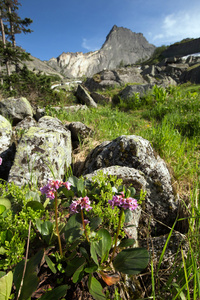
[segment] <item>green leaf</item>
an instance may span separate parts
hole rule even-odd
[[[134,187],[129,187],[130,193],[130,197],[134,198],[134,197],[136,193],[136,191]]]
[[[135,244],[135,240],[133,239],[125,239],[121,240],[121,241],[118,247],[124,248],[122,247],[127,247],[131,246]]]
[[[144,248],[132,248],[130,249],[126,249],[121,251],[116,257],[113,262],[113,265],[116,270],[123,273],[131,275],[140,273],[141,271],[147,267],[149,260],[149,255],[148,251]]]
[[[52,234],[53,230],[53,224],[49,221],[45,221],[43,222],[42,220],[38,219],[36,221],[36,226],[41,235],[47,236],[51,234]]]
[[[98,217],[94,217],[90,222],[90,227],[92,231],[93,229],[93,231],[97,229],[97,227],[101,224],[102,220],[102,218]]]
[[[45,251],[41,250],[35,254],[27,263],[26,271],[25,274],[22,288],[21,293],[19,299],[20,300],[28,299],[37,288],[38,285],[37,268],[43,258],[44,252]],[[21,261],[15,268],[13,278],[17,293],[18,293],[20,286],[22,278],[22,276],[24,268],[24,261]]]
[[[56,274],[57,270],[56,271],[55,265],[50,258],[46,255],[45,254],[45,259],[48,266],[53,273]]]
[[[106,298],[103,292],[103,289],[100,283],[97,279],[90,275],[88,283],[88,286],[90,294],[94,297],[95,300],[106,300]]]
[[[91,242],[90,247],[91,258],[92,258],[97,265],[99,265],[97,255],[95,248],[97,242]]]
[[[13,280],[13,274],[10,270],[10,272],[4,276],[0,278],[0,300],[8,300],[11,292]]]
[[[109,252],[111,248],[112,242],[111,236],[110,236],[109,232],[105,229],[101,229],[97,232],[97,236],[101,239],[96,243],[94,244],[95,248],[95,249],[97,253],[100,257],[102,262],[108,258]]]
[[[83,272],[84,268],[84,267],[86,263],[85,261],[74,273],[72,279],[73,279],[73,283],[76,283],[81,281],[83,277],[84,271]]]
[[[77,269],[85,263],[85,258],[83,257],[77,257],[77,256],[74,258],[70,261],[69,261],[65,270],[66,271],[66,275],[69,277],[73,275]]]
[[[86,268],[83,270],[87,273],[95,273],[93,272],[97,271],[98,267],[96,264],[92,264],[90,265]]]
[[[40,296],[40,300],[58,300],[62,297],[63,297],[67,294],[67,290],[70,289],[70,286],[66,285],[62,285],[60,286],[59,286],[50,291],[46,292],[41,298]]]
[[[81,215],[79,214],[73,214],[69,219],[64,229],[64,233],[66,241],[71,243],[80,237],[84,233],[82,229],[81,231],[82,222],[81,219]]]
[[[0,214],[2,214],[6,209],[6,207],[4,205],[0,204]]]
[[[44,206],[42,205],[43,204],[37,201],[29,201],[26,206],[26,208],[30,207],[31,208],[35,211],[40,210],[44,210]]]
[[[6,207],[6,209],[10,209],[11,207],[11,203],[9,199],[5,198],[0,198],[0,205],[2,205]]]

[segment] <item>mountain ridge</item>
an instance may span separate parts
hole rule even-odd
[[[119,27],[114,25],[107,36],[105,42],[99,50],[87,52],[88,53],[78,52],[64,52],[56,58],[52,58],[48,61],[45,61],[46,63],[57,71],[62,73],[66,77],[72,77],[91,76],[105,69],[110,69],[115,68],[120,64],[126,65],[136,63],[137,61],[146,59],[150,57],[153,53],[156,47],[148,42],[142,33],[135,33],[128,29],[123,27]]]

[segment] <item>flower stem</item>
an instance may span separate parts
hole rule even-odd
[[[115,239],[115,243],[112,255],[110,261],[109,265],[112,261],[113,261],[116,250],[118,238],[121,225],[121,222],[123,214],[124,209],[122,207],[120,211],[119,222],[116,235]]]
[[[83,211],[81,208],[81,217],[84,231],[87,241],[89,242],[89,238],[87,234],[87,231],[85,225]]]
[[[58,205],[57,194],[57,190],[55,193],[55,216],[56,232],[57,234],[59,247],[60,255],[63,256],[61,241],[58,227],[58,215],[57,217],[58,213]]]

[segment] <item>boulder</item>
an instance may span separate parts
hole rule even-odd
[[[84,86],[78,85],[77,91],[76,92],[76,96],[78,99],[80,101],[90,107],[92,107],[96,108],[97,106],[96,102],[94,101],[85,88],[82,87]]]
[[[96,92],[92,92],[91,95],[91,96],[94,100],[95,102],[102,105],[110,102],[110,98],[105,96],[101,94]]]
[[[83,142],[84,139],[88,137],[88,136],[92,134],[92,129],[88,127],[84,124],[81,122],[73,122],[69,124],[68,128],[71,132],[71,136],[73,141],[79,141]]]
[[[62,126],[59,120],[49,117],[44,117],[39,120],[38,125],[40,127],[31,127],[22,137],[18,145],[14,162],[9,175],[9,182],[14,182],[17,186],[22,186],[25,184],[33,184],[41,186],[46,184],[49,178],[54,178],[62,180],[68,167],[71,163],[71,133]]]
[[[32,107],[31,106],[27,99],[23,97],[19,97],[21,98],[12,98],[4,99],[0,101],[0,114],[4,116],[9,118],[14,126],[19,122],[25,118],[25,117],[30,116],[32,117],[33,115]]]
[[[129,85],[122,90],[118,95],[113,98],[113,102],[116,103],[118,103],[120,98],[121,99],[124,101],[129,100],[127,99],[133,98],[136,93],[139,93],[140,97],[143,97],[147,92],[147,91],[152,89],[153,85],[149,84],[144,84],[146,85]]]
[[[37,127],[37,123],[33,117],[29,116],[25,118],[15,126],[15,134],[18,135],[16,134],[22,135],[22,133],[26,131],[31,127]]]
[[[149,222],[151,226],[152,235],[159,235],[169,231],[169,227],[172,226],[176,218],[179,204],[175,197],[172,186],[169,172],[165,163],[154,151],[151,146],[150,142],[138,136],[130,135],[132,136],[121,136],[110,142],[105,142],[98,146],[90,153],[86,159],[83,170],[83,175],[89,174],[99,169],[114,166],[127,167],[126,173],[124,174],[122,169],[119,170],[119,174],[123,174],[123,178],[124,182],[130,184],[129,177],[132,178],[133,185],[139,186],[146,191],[146,200],[144,204],[144,210],[145,212],[142,217],[141,222],[147,227]],[[140,177],[138,177],[138,172],[140,173]]]
[[[10,123],[7,119],[0,115],[0,156],[3,160],[3,161],[0,167],[0,178],[6,180],[8,179],[8,175],[10,171],[14,158],[16,150],[15,144],[12,140],[12,127]]]

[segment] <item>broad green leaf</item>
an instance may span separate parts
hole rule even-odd
[[[136,193],[136,191],[134,187],[129,187],[130,193],[130,197],[134,198],[134,197]]]
[[[42,205],[43,204],[37,201],[29,201],[26,206],[28,208],[29,207],[33,209],[35,211],[40,210],[44,210],[44,206]]]
[[[86,268],[83,270],[88,273],[92,273],[96,271],[97,271],[98,267],[96,264],[91,264],[93,265],[90,265]]]
[[[76,257],[72,259],[72,260],[68,262],[66,269],[65,268],[66,274],[69,278],[70,277],[74,274],[77,269],[85,263],[85,258],[83,257],[77,257],[76,255]]]
[[[38,219],[36,221],[36,225],[38,230],[41,234],[42,235],[46,236],[52,234],[53,228],[53,224],[49,221],[45,221],[43,222],[42,220]]]
[[[27,263],[26,271],[25,274],[22,288],[19,300],[21,300],[28,299],[37,288],[38,285],[37,268],[43,258],[44,252],[45,251],[41,250],[35,254]],[[21,261],[15,268],[13,278],[14,282],[17,292],[18,293],[22,278],[22,276],[24,268],[24,261]]]
[[[0,278],[0,300],[8,300],[11,292],[13,280],[13,274],[10,270],[10,272],[4,276]]]
[[[46,255],[45,254],[45,259],[48,266],[53,273],[56,274],[57,270],[56,271],[55,265],[50,258]]]
[[[73,214],[69,219],[64,229],[64,233],[66,241],[71,243],[72,242],[76,240],[78,238],[84,233],[82,229],[81,230],[82,223],[80,214]]]
[[[89,223],[91,230],[93,230],[93,231],[97,229],[97,227],[101,224],[102,220],[103,219],[99,217],[95,217],[90,221],[90,225]]]
[[[75,283],[80,282],[82,280],[84,272],[84,267],[86,264],[86,262],[84,262],[74,273],[72,279],[74,284]]]
[[[109,252],[111,248],[112,242],[111,236],[110,236],[109,232],[105,229],[101,229],[97,232],[97,236],[101,239],[96,243],[94,244],[95,248],[95,249],[97,253],[100,257],[102,262],[108,258]]]
[[[144,248],[132,248],[130,249],[126,249],[121,251],[116,257],[113,262],[113,265],[116,270],[123,273],[130,275],[137,274],[147,267],[149,260],[149,255],[148,251]]]
[[[118,247],[124,248],[122,247],[127,247],[131,246],[135,244],[135,240],[133,239],[125,239],[121,240],[121,241]]]
[[[106,300],[106,298],[103,292],[103,289],[100,283],[97,279],[90,275],[88,283],[88,286],[90,294],[94,297],[95,300]]]
[[[79,248],[81,255],[82,253],[82,256],[86,258],[88,260],[89,260],[89,256],[85,248],[81,247],[80,246],[80,250]]]
[[[91,242],[90,245],[90,249],[91,257],[97,265],[99,265],[97,255],[95,248],[97,242]]]
[[[6,209],[6,207],[4,205],[0,204],[0,214],[2,214]]]
[[[70,289],[70,286],[66,285],[62,285],[60,286],[59,286],[50,291],[46,292],[41,298],[40,296],[40,300],[58,300],[62,297],[63,297],[67,294],[67,290]]]
[[[5,198],[0,198],[0,205],[2,205],[6,207],[6,209],[10,209],[11,207],[11,203],[9,199]]]

